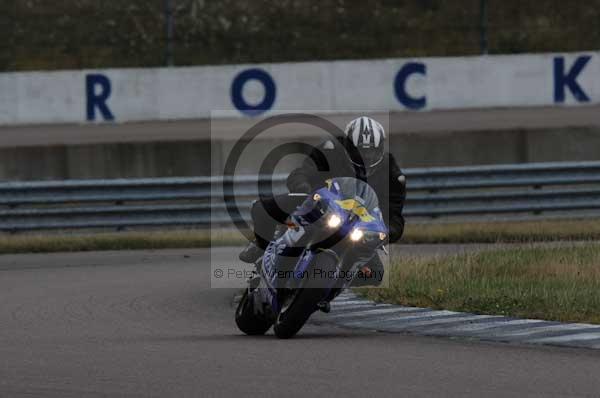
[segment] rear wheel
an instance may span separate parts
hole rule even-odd
[[[235,321],[239,329],[244,333],[248,335],[262,335],[266,333],[272,325],[273,321],[269,319],[269,317],[264,314],[256,314],[254,308],[253,295],[249,295],[249,290],[246,289],[237,307],[235,315]]]
[[[277,317],[274,327],[275,335],[280,338],[291,338],[302,328],[308,319],[318,308],[317,306],[319,302],[327,298],[331,290],[324,287],[325,279],[307,278],[303,286],[293,291],[284,303],[280,312]],[[337,259],[329,254],[322,253],[316,257],[314,264],[324,271],[335,271],[337,264]],[[307,269],[312,269],[312,266]]]

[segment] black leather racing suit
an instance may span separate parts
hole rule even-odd
[[[341,143],[330,140],[316,147],[300,167],[294,170],[287,178],[287,187],[291,193],[310,193],[324,186],[327,179],[337,177],[351,177],[358,178],[368,183],[377,194],[380,208],[390,232],[388,240],[392,243],[398,241],[403,234],[405,222],[402,213],[406,195],[405,178],[392,155],[385,152],[382,162],[367,175],[363,170],[352,163]],[[257,245],[264,250],[273,236],[277,223],[284,224],[287,217],[306,197],[281,195],[253,203],[251,213],[253,220]],[[375,256],[368,264],[374,276],[383,276],[383,265],[379,257]],[[382,280],[364,280],[353,284],[354,286],[362,284],[379,284]],[[276,208],[282,209],[282,213],[277,213]]]

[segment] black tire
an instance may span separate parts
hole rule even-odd
[[[237,307],[235,315],[235,322],[239,329],[244,333],[248,335],[264,335],[269,330],[273,323],[267,316],[262,315],[258,315],[254,313],[252,298],[248,294],[248,289],[246,289]]]
[[[279,313],[274,325],[274,333],[278,338],[287,339],[293,337],[304,325],[308,319],[317,309],[317,305],[323,298],[325,294],[325,290],[316,288],[298,288],[291,299],[291,303]]]
[[[282,309],[278,315],[274,325],[274,333],[279,338],[285,339],[293,337],[301,329],[312,314],[318,309],[317,304],[326,298],[330,290],[329,289],[313,286],[322,286],[323,281],[318,281],[307,279],[303,287],[296,289],[284,304]],[[320,268],[334,270],[337,265],[337,260],[332,256],[328,254],[322,254],[318,256]]]

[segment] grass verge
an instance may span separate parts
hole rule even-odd
[[[392,264],[389,276],[389,286],[385,288],[360,289],[361,293],[376,301],[423,307],[478,313],[553,320],[567,322],[581,322],[600,323],[600,245],[591,243],[569,245],[565,247],[528,247],[433,258],[396,259]]]
[[[564,240],[578,241],[591,240],[600,240],[600,219],[586,219],[577,219],[526,221],[488,222],[433,224],[407,224],[403,242],[408,243],[518,243],[541,242]]]
[[[245,239],[239,234],[228,231],[218,231],[211,233],[207,231],[165,231],[163,232],[132,232],[110,233],[99,233],[79,235],[28,235],[4,236],[0,237],[0,254],[19,253],[79,252],[84,251],[164,249],[185,248],[203,248],[213,246],[241,245]]]
[[[214,246],[242,245],[246,242],[241,234],[234,230],[222,230],[209,232],[208,230],[174,230],[158,232],[131,232],[78,234],[0,235],[0,254],[112,250],[156,249],[183,248],[200,248]],[[414,244],[427,243],[521,243],[574,240],[600,240],[600,221],[596,220],[570,220],[548,221],[470,223],[426,224],[407,224],[402,242]]]

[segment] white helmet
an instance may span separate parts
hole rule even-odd
[[[385,132],[383,127],[380,123],[369,117],[363,116],[351,121],[346,127],[344,132],[345,134],[344,144],[352,162],[356,166],[364,169],[368,174],[383,161],[384,155],[384,148]]]

